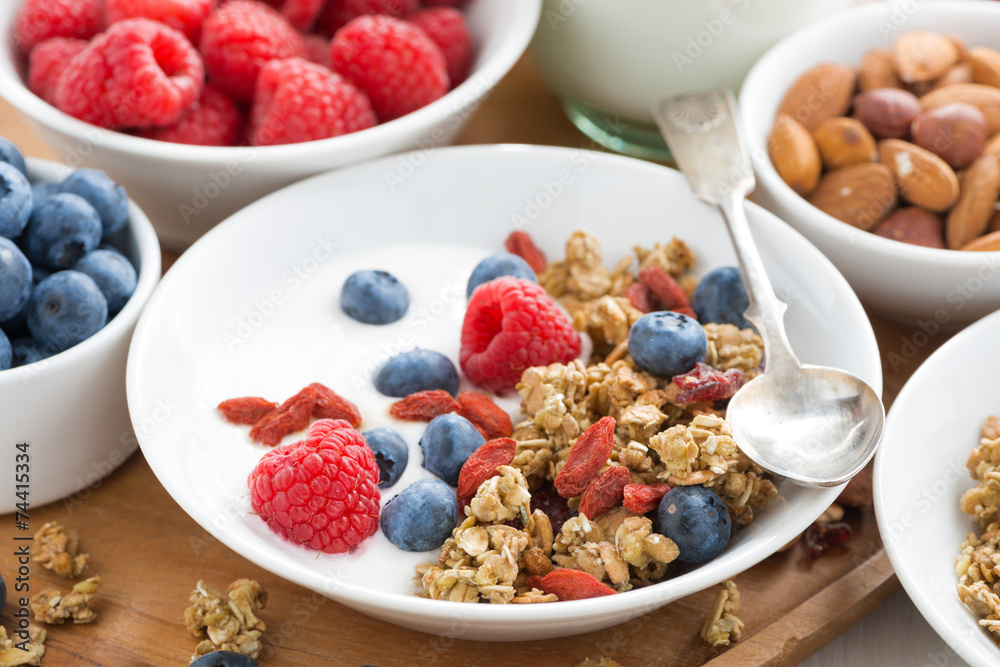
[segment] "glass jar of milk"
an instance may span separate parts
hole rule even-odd
[[[543,0],[542,15],[530,51],[543,77],[561,99],[569,119],[587,135],[608,148],[640,157],[669,160],[669,153],[652,120],[649,109],[659,98],[710,88],[727,87],[736,92],[755,60],[779,39],[805,25],[851,5],[853,0]]]

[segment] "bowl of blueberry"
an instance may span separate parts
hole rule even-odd
[[[2,455],[14,471],[16,454],[25,474],[15,496],[15,476],[0,480],[0,493],[38,505],[74,494],[85,494],[128,457],[138,444],[129,421],[125,393],[125,362],[130,338],[139,315],[160,277],[160,249],[149,219],[105,173],[94,169],[72,169],[53,162],[23,158],[14,144],[0,138],[0,394],[2,438],[12,444]],[[18,452],[13,443],[27,444]]]
[[[473,112],[522,55],[532,37],[541,11],[541,0],[266,0],[165,0],[158,2],[127,0],[11,0],[0,7],[0,31],[11,43],[0,56],[0,92],[65,162],[104,170],[123,185],[143,209],[157,212],[153,222],[163,246],[180,251],[220,221],[265,194],[310,175],[389,154],[410,151],[387,176],[392,187],[421,165],[427,152],[452,143]]]

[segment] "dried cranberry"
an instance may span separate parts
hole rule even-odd
[[[843,521],[827,523],[814,523],[804,532],[804,539],[811,556],[815,558],[825,554],[834,546],[848,541],[853,538],[853,531],[850,525]]]
[[[686,404],[700,402],[710,402],[730,399],[744,383],[744,377],[741,371],[735,368],[722,372],[699,361],[693,370],[683,375],[674,376],[672,380],[682,390],[675,400],[676,404]]]

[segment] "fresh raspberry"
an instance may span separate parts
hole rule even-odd
[[[281,12],[295,28],[301,31],[307,31],[312,29],[324,5],[324,0],[285,0],[281,7]]]
[[[404,19],[418,10],[419,6],[419,0],[329,0],[323,10],[317,23],[317,28],[332,36],[342,27],[356,17],[364,15],[382,14]]]
[[[365,95],[344,78],[326,68],[299,58],[270,61],[262,68],[258,79],[252,112],[250,143],[259,146],[294,143],[329,138],[368,128],[376,124],[376,118]]]
[[[270,60],[306,56],[303,38],[282,15],[263,4],[249,0],[231,0],[206,19],[202,26],[201,49],[209,79],[222,90],[239,102],[250,103],[253,99],[256,80],[262,66]]]
[[[380,121],[392,120],[424,106],[444,95],[449,86],[446,64],[440,49],[422,30],[403,21],[386,16],[362,16],[353,20],[336,33],[331,45],[331,58],[334,70],[346,77],[367,94]]]
[[[262,518],[271,530],[290,542],[324,553],[341,553],[350,551],[378,530],[380,497],[378,487],[379,471],[373,454],[362,435],[343,420],[320,420],[313,424],[304,440],[277,447],[263,455],[248,478],[252,511]]]
[[[303,35],[306,51],[306,59],[312,62],[323,66],[332,70],[330,56],[330,40],[320,35],[312,34]]]
[[[471,38],[464,16],[458,10],[448,7],[439,7],[422,10],[408,20],[421,29],[437,44],[445,58],[450,85],[455,86],[466,78],[469,68],[471,53]]]
[[[13,24],[13,37],[18,48],[25,54],[29,54],[38,43],[53,37],[63,37],[87,40],[93,37],[104,29],[104,14],[101,0],[25,0],[18,11]]]
[[[465,4],[466,0],[423,0],[423,4],[427,6],[444,6],[457,7]]]
[[[71,38],[54,37],[41,42],[33,49],[29,58],[28,81],[29,89],[50,104],[55,104],[55,92],[59,78],[70,61],[87,46],[87,41]]]
[[[182,33],[152,20],[137,18],[118,22],[96,38],[80,53],[72,59],[61,75],[56,89],[56,105],[64,112],[86,121],[109,128],[166,126],[175,123],[198,98],[203,88],[204,70],[198,53]]]
[[[128,18],[146,18],[158,21],[184,33],[189,40],[196,45],[200,36],[202,23],[212,13],[216,5],[215,0],[105,0],[106,17],[109,25]]]
[[[166,127],[150,129],[140,132],[140,136],[151,139],[183,144],[207,146],[234,146],[238,144],[242,135],[243,116],[239,108],[231,98],[211,84],[206,84],[199,98],[177,123]]]
[[[558,362],[567,363],[579,354],[581,346],[580,336],[565,315],[540,286],[527,280],[511,277],[501,277],[478,286],[470,297],[461,332],[460,364],[467,377],[478,386],[495,391],[514,388],[526,368]]]

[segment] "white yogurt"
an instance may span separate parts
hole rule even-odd
[[[207,433],[205,440],[234,451],[232,464],[246,471],[239,476],[243,481],[268,447],[249,441],[249,427],[230,424],[221,418],[214,406],[224,399],[246,396],[262,396],[279,403],[312,382],[320,382],[357,405],[363,416],[361,431],[384,427],[395,429],[409,445],[409,461],[405,472],[393,487],[382,490],[382,505],[417,479],[434,476],[422,467],[422,455],[418,442],[426,423],[397,421],[388,414],[389,406],[398,399],[380,395],[371,381],[374,371],[392,355],[418,347],[445,353],[459,368],[460,331],[466,307],[465,289],[472,270],[490,251],[477,248],[440,244],[409,244],[388,246],[344,256],[319,268],[295,290],[288,290],[267,319],[245,341],[210,356],[194,380],[198,396],[207,397],[196,409],[199,429]],[[284,542],[251,513],[246,486],[228,489],[235,514],[258,534],[278,544],[305,566],[320,568],[336,579],[391,593],[415,593],[414,566],[437,561],[438,550],[420,553],[405,552],[392,545],[380,530],[363,542],[355,553],[340,555],[319,554]],[[402,320],[386,325],[366,325],[347,317],[339,308],[340,287],[352,272],[364,269],[384,269],[398,278],[409,290],[410,306]],[[513,391],[496,401],[518,421],[520,397]],[[282,443],[294,442],[306,435],[304,431],[288,435]],[[476,388],[461,375],[461,390]]]

